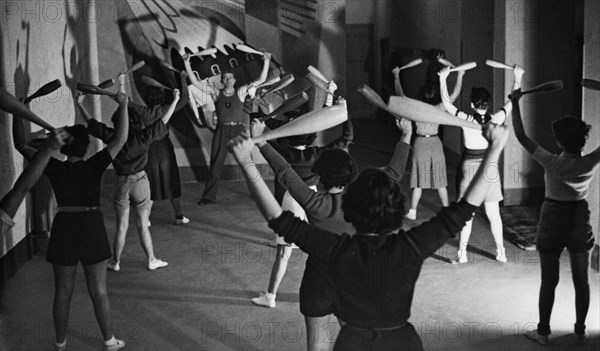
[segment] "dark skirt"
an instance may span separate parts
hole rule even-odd
[[[146,167],[146,171],[150,183],[151,195],[151,200],[156,201],[178,198],[181,197],[181,185],[179,172],[173,145],[168,136],[163,139],[154,141],[150,146],[148,154],[148,163]]]
[[[84,265],[99,263],[112,257],[112,256],[102,213],[100,210],[89,212],[59,212],[54,219],[47,253],[47,261],[53,264],[64,266],[73,266],[80,262]]]

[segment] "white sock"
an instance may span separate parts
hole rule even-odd
[[[108,346],[116,344],[117,342],[116,338],[115,338],[113,334],[112,338],[106,341],[104,341],[105,345]]]

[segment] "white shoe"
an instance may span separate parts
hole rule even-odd
[[[190,222],[189,218],[182,216],[182,218],[176,218],[175,224],[177,225],[181,225],[186,224]]]
[[[531,340],[532,340],[541,345],[547,345],[548,343],[548,336],[538,334],[537,330],[533,330],[526,333],[525,336]]]
[[[107,267],[108,269],[109,270],[117,272],[120,270],[120,266],[119,262],[116,262],[112,260],[108,263]]]
[[[457,253],[457,258],[451,261],[452,264],[461,264],[468,263],[468,259],[467,252],[465,251],[459,250]]]
[[[113,344],[107,345],[105,343],[105,351],[116,351],[121,349],[125,347],[126,345],[126,344],[123,340],[117,339],[113,339],[115,340]]]
[[[503,247],[498,247],[497,250],[496,260],[502,263],[506,263],[507,261],[507,259],[505,253],[505,248]]]
[[[55,341],[54,346],[54,351],[65,351],[66,349],[66,338],[64,342],[63,340],[63,343],[59,343]]]
[[[417,212],[416,209],[409,209],[409,210],[405,217],[410,220],[416,220],[417,216]]]
[[[149,261],[148,264],[148,269],[151,270],[156,270],[156,269],[164,267],[168,265],[168,263],[157,258],[154,259]]]
[[[267,292],[265,293],[261,293],[259,297],[258,298],[254,298],[251,300],[253,304],[260,306],[272,308],[276,308],[276,302],[275,300],[276,294],[271,294]]]

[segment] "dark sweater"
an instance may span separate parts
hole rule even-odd
[[[116,173],[120,176],[130,175],[144,170],[148,161],[148,150],[151,143],[155,140],[159,139],[168,133],[166,125],[159,119],[158,121],[136,134],[129,135],[126,143],[113,161]],[[91,119],[88,123],[88,133],[93,136],[101,140],[106,144],[110,143],[115,134],[115,130],[98,121]]]
[[[449,239],[455,236],[473,216],[476,207],[462,201],[441,210],[438,215],[426,222],[406,232],[402,230],[394,234],[376,236],[350,235],[346,234],[338,235],[299,220],[291,212],[284,212],[280,217],[270,221],[269,226],[278,234],[284,237],[287,242],[293,242],[310,255],[327,262],[339,299],[337,317],[351,325],[363,328],[389,328],[401,325],[408,321],[416,282],[420,273],[423,261],[437,250]]]
[[[274,143],[271,144],[284,158],[287,162],[291,164],[292,169],[299,175],[302,180],[310,186],[318,184],[318,176],[311,171],[314,163],[325,150],[338,149],[346,150],[352,141],[354,136],[352,123],[349,120],[342,124],[342,135],[327,145],[320,147],[308,147],[302,150],[289,146],[285,143],[280,144]]]

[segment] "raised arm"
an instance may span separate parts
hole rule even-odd
[[[462,86],[464,75],[466,71],[458,71],[457,80],[452,93],[449,97],[450,103],[454,103],[460,94],[462,87]]]
[[[512,112],[512,123],[514,132],[517,139],[524,148],[531,154],[533,154],[538,146],[534,141],[527,136],[524,127],[522,120],[522,116],[520,110],[519,102],[522,96],[520,89],[513,91],[510,96],[514,108]]]
[[[453,101],[448,94],[447,82],[447,78],[450,72],[448,66],[439,72],[440,82],[440,91],[442,103],[447,112],[454,116],[458,117],[462,119],[467,119],[469,115],[459,110],[453,105]]]
[[[185,106],[188,104],[190,98],[189,96],[189,92],[187,88],[187,79],[188,75],[186,71],[182,71],[180,75],[181,79],[181,83],[180,81],[182,92],[180,90],[180,96],[179,101],[176,105],[175,108],[175,112],[179,111],[180,110]]]
[[[86,95],[79,93],[76,98],[76,104],[86,124],[88,124],[90,120],[94,119],[89,113],[85,107],[83,103],[84,103],[85,97]]]
[[[402,119],[400,120],[396,119],[396,124],[398,128],[402,133],[401,137],[395,148],[393,156],[388,164],[384,169],[388,175],[394,178],[398,183],[404,175],[410,150],[410,142],[412,134],[412,122],[407,119]]]
[[[67,132],[62,129],[55,129],[45,142],[42,148],[34,154],[30,161],[28,166],[20,175],[12,188],[0,201],[0,208],[11,218],[13,218],[26,195],[31,188],[36,184],[43,173],[51,157],[52,151],[59,150],[69,136]],[[22,124],[21,118],[16,118],[16,122]]]
[[[510,98],[503,107],[495,113],[493,114],[491,119],[494,123],[498,124],[502,124],[511,113],[513,108],[512,100],[511,102]],[[513,70],[514,78],[513,87],[513,91],[521,89],[521,82],[524,71],[520,66],[516,65]]]
[[[260,75],[258,79],[251,83],[250,85],[256,87],[261,84],[265,82],[268,76],[268,72],[270,63],[272,57],[272,53],[265,53],[262,59],[263,59],[263,67]]]
[[[166,124],[169,122],[172,116],[176,110],[178,103],[180,99],[180,91],[176,88],[173,92],[174,96],[174,100],[173,101],[166,112],[161,119],[162,119],[163,123]]]
[[[405,96],[402,87],[399,74],[400,74],[400,69],[399,67],[395,67],[392,72],[394,77],[394,82],[395,92],[397,96]]]
[[[23,124],[23,119],[13,115],[13,142],[16,150],[27,160],[31,160],[37,152],[37,150],[28,144],[25,136],[25,132]]]
[[[116,132],[108,144],[106,148],[110,155],[113,160],[120,151],[126,142],[128,137],[129,126],[128,105],[128,98],[126,94],[122,92],[118,92],[117,99],[119,103],[119,116],[116,125]]]
[[[268,187],[262,178],[256,165],[251,156],[251,152],[254,147],[254,142],[250,139],[246,133],[244,133],[230,141],[230,149],[241,169],[251,194],[264,218],[269,221],[279,217],[283,211]]]
[[[209,85],[204,85],[196,76],[193,71],[191,67],[189,54],[187,54],[182,57],[183,59],[185,68],[188,75],[193,86],[204,92],[212,97],[215,102],[218,97],[218,90]]]

